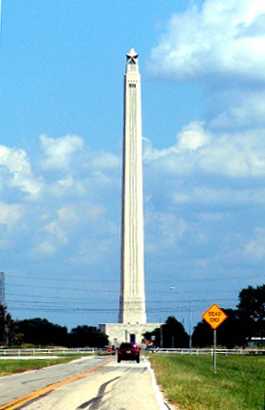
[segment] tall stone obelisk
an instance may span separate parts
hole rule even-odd
[[[100,325],[101,330],[105,332],[108,336],[111,344],[118,344],[125,341],[141,343],[145,332],[154,330],[155,328],[160,327],[160,323],[146,323],[146,315],[144,281],[144,229],[143,206],[143,180],[142,157],[142,129],[141,106],[141,83],[138,62],[138,54],[134,49],[130,49],[126,56],[126,66],[124,78],[124,120],[123,143],[123,163],[122,196],[121,261],[121,283],[119,313],[119,323],[112,323]]]
[[[146,323],[144,280],[144,238],[143,215],[143,182],[142,159],[142,129],[141,106],[141,83],[138,62],[138,55],[133,48],[126,55],[127,59],[126,68],[124,79],[124,126],[123,149],[122,221],[121,264],[121,284],[120,303],[119,322],[124,323]]]

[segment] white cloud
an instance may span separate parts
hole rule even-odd
[[[120,159],[115,155],[109,152],[97,152],[99,153],[94,153],[92,154],[88,166],[101,171],[115,169],[119,168],[120,164]]]
[[[146,244],[145,248],[147,252],[157,252],[162,249],[166,249],[174,247],[187,231],[188,227],[184,219],[177,216],[173,213],[165,212],[151,212],[147,212],[145,217],[145,221],[147,228],[148,235],[146,239]]]
[[[203,124],[199,122],[192,122],[184,127],[177,136],[176,144],[164,149],[157,149],[153,147],[150,141],[146,139],[144,141],[144,150],[143,157],[145,162],[157,168],[158,171],[164,171],[175,174],[189,174],[194,169],[194,162],[199,154],[196,151],[200,152],[200,149],[210,142],[210,136],[203,128]]]
[[[208,144],[209,140],[209,136],[208,136],[203,128],[203,123],[193,122],[188,125],[188,126],[184,127],[181,133],[179,134],[177,147],[181,150],[186,150],[195,151],[204,146]]]
[[[214,135],[210,131],[203,129],[202,124],[193,122],[182,130],[177,136],[176,144],[165,149],[160,150],[152,147],[150,142],[146,146],[144,158],[148,166],[159,172],[178,175],[188,175],[192,173],[200,173],[237,178],[261,177],[265,175],[265,129],[236,133],[219,133]]]
[[[35,178],[32,174],[31,165],[26,153],[24,150],[11,148],[1,145],[0,146],[0,177],[3,172],[5,172],[5,176],[1,178],[4,180],[4,184],[10,187],[18,188],[27,194],[32,197],[37,197],[41,191],[42,185],[40,181]]]
[[[21,149],[14,149],[4,146],[0,146],[0,164],[1,166],[5,166],[9,171],[15,174],[18,173],[16,174],[30,175],[31,173],[31,167],[25,151]]]
[[[150,194],[146,216],[146,252],[168,254],[170,249],[177,253],[190,245],[205,247],[209,236],[207,230],[198,229],[198,223],[188,211],[183,214],[183,208],[187,210],[191,207],[177,207],[180,203],[185,205],[196,203],[199,213],[206,213],[206,206],[216,204],[220,207],[227,204],[234,204],[235,208],[245,204],[265,204],[265,191],[262,187],[250,189],[252,177],[263,177],[265,173],[265,142],[263,130],[237,133],[212,133],[203,122],[190,122],[178,134],[174,145],[160,149],[153,147],[149,140],[145,140],[145,186]],[[107,152],[94,152],[77,143],[77,151],[67,151],[65,164],[71,164],[70,168],[64,168],[64,173],[58,175],[58,168],[43,169],[39,161],[35,161],[35,171],[41,178],[43,195],[39,195],[34,202],[24,198],[20,199],[21,207],[12,207],[12,211],[0,205],[0,223],[12,223],[16,228],[15,234],[5,243],[1,242],[0,247],[11,249],[22,242],[27,244],[29,258],[52,257],[59,254],[64,260],[77,265],[96,265],[102,259],[117,261],[117,254],[113,255],[113,247],[117,250],[119,241],[120,187],[121,183],[117,156]],[[13,156],[2,167],[7,172],[20,172],[26,178],[32,178],[31,162],[24,151],[16,150],[17,157]],[[218,188],[212,184],[215,179],[224,176],[231,178],[245,177],[249,178],[248,188],[237,187],[237,180],[233,180],[234,186]],[[219,221],[219,216],[202,216],[201,220],[208,218],[208,225]],[[200,180],[199,185],[193,184],[193,176]],[[24,223],[19,225],[22,216]],[[48,158],[45,153],[44,161]]]
[[[43,227],[43,231],[47,234],[56,242],[57,246],[60,246],[68,243],[69,235],[74,227],[80,222],[80,216],[79,214],[80,210],[77,205],[76,207],[72,206],[66,206],[59,208],[56,212],[55,218],[52,219]],[[55,242],[54,245],[55,247]]]
[[[252,92],[246,91],[228,92],[219,96],[224,99],[223,105],[225,105],[225,109],[221,110],[214,118],[209,121],[209,126],[215,128],[224,128],[228,129],[235,128],[265,126],[265,92],[262,90]]]
[[[74,265],[79,265],[84,263],[88,266],[96,265],[100,263],[102,267],[102,261],[109,261],[112,255],[115,248],[112,238],[105,237],[103,238],[97,238],[97,240],[92,240],[88,238],[83,238],[78,245],[78,248],[75,254],[69,258],[69,262]]]
[[[53,244],[52,242],[46,241],[42,241],[44,242],[40,242],[37,246],[33,248],[33,252],[36,254],[39,254],[43,256],[50,256],[55,254],[56,252],[56,248]]]
[[[39,246],[35,247],[35,252],[49,255],[53,255],[57,250],[69,244],[73,235],[83,230],[83,226],[90,226],[90,229],[97,231],[98,224],[104,217],[105,231],[109,230],[109,226],[105,218],[105,209],[101,206],[89,205],[84,203],[80,204],[72,204],[66,205],[57,209],[54,216],[52,217],[46,214],[40,219],[45,223],[40,229],[42,233],[42,239]],[[76,242],[75,247],[78,246]]]
[[[218,204],[222,206],[234,204],[232,205],[236,206],[250,204],[254,204],[265,205],[265,189],[259,188],[252,189],[224,188],[213,188],[205,186],[201,186],[196,188],[187,189],[185,193],[173,193],[172,197],[175,204],[182,204],[197,203],[203,205],[208,205]]]
[[[16,204],[11,204],[0,202],[0,224],[10,226],[16,225],[21,219],[23,217],[24,211],[23,206]]]
[[[60,138],[40,137],[40,152],[35,153],[32,159],[25,150],[6,147],[0,145],[0,224],[2,228],[2,234],[0,238],[0,249],[8,248],[10,251],[23,243],[27,250],[23,256],[27,257],[52,256],[59,253],[68,252],[69,260],[74,260],[85,238],[89,237],[88,242],[101,241],[107,236],[109,244],[117,236],[118,230],[113,213],[116,217],[116,206],[120,205],[119,195],[120,191],[120,158],[111,152],[90,150],[79,136],[66,135]],[[1,203],[1,198],[8,198],[12,200],[12,204]],[[34,172],[39,178],[34,177],[32,169],[34,163]],[[93,261],[98,258],[94,254]],[[34,202],[28,199],[34,197]],[[27,193],[26,197],[20,193]]]
[[[78,152],[81,151],[84,145],[82,138],[78,136],[74,135],[68,135],[58,138],[52,138],[45,135],[41,135],[40,139],[42,150],[44,154],[44,158],[42,162],[43,169],[52,169],[50,170],[63,169],[68,168],[74,155]]]
[[[246,78],[265,81],[265,56],[264,52],[265,46],[265,3],[260,0],[205,0],[201,7],[193,6],[181,13],[172,17],[164,34],[157,45],[152,51],[150,65],[151,69],[158,75],[172,76],[178,78],[189,78],[211,74],[230,75],[242,76]]]

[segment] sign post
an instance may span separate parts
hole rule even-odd
[[[216,372],[216,346],[217,342],[216,341],[217,337],[216,334],[216,330],[227,318],[228,317],[224,311],[217,304],[213,304],[203,313],[202,318],[210,325],[213,330],[213,369],[215,374]]]
[[[217,345],[216,340],[216,329],[213,329],[213,365],[214,373],[216,373],[216,343]]]

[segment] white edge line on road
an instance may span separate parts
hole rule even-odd
[[[154,371],[152,368],[148,359],[146,359],[147,361],[147,367],[150,372],[151,376],[152,386],[158,403],[161,410],[169,410],[173,409],[165,400],[163,395],[158,385]]]

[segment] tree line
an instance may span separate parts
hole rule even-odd
[[[100,331],[97,327],[84,325],[80,325],[68,331],[67,327],[52,323],[46,319],[38,318],[19,320],[12,320],[11,315],[7,311],[6,307],[0,304],[0,345],[7,346],[39,346],[37,347],[48,346],[77,347],[105,347],[108,343],[108,339],[106,335]]]
[[[219,345],[229,348],[237,347],[243,347],[247,346],[252,337],[261,337],[265,338],[265,284],[260,286],[254,287],[250,286],[241,290],[239,294],[239,302],[236,309],[223,309],[228,317],[220,326],[217,331],[217,341]],[[203,320],[196,325],[193,331],[192,335],[188,335],[183,326],[175,317],[171,316],[166,321],[160,328],[146,334],[146,338],[150,341],[153,341],[153,344],[167,348],[176,347],[188,347],[192,345],[194,347],[207,347],[212,345],[213,341],[213,332],[209,325]]]
[[[5,306],[0,305],[0,345],[19,346],[26,345],[43,346],[52,345],[70,347],[105,347],[108,343],[108,337],[95,326],[80,325],[68,331],[66,327],[51,323],[46,319],[38,318],[19,320],[13,320]],[[260,286],[254,287],[250,286],[240,291],[239,296],[239,302],[236,309],[224,309],[228,317],[221,325],[218,329],[218,344],[225,347],[231,348],[237,346],[246,346],[252,337],[265,337],[265,284]],[[204,347],[212,345],[212,331],[208,324],[202,320],[194,328],[192,335],[188,335],[183,325],[173,316],[169,316],[164,324],[152,332],[147,332],[145,335],[146,340],[156,346],[169,347],[188,347],[192,344],[193,347]]]

